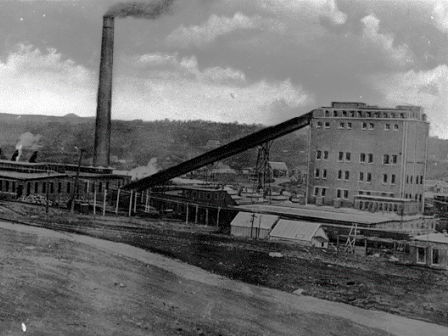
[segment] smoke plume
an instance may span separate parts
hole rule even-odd
[[[18,142],[16,145],[16,149],[20,150],[23,148],[25,149],[36,150],[42,147],[39,143],[41,136],[42,135],[34,135],[30,132],[26,132],[26,133],[21,134]]]
[[[170,12],[171,6],[175,0],[161,0],[157,1],[151,1],[148,3],[137,2],[119,3],[112,6],[107,12],[104,16],[110,16],[120,18],[133,17],[138,18],[151,19],[155,19],[161,16]]]
[[[135,168],[130,171],[131,179],[134,180],[139,180],[143,178],[154,174],[158,172],[159,168],[157,162],[157,158],[151,158],[147,165],[148,166],[142,166]]]

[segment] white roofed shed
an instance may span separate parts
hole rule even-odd
[[[327,248],[329,239],[325,232],[320,224],[308,222],[290,220],[280,219],[269,235],[270,240],[294,242],[303,245]]]
[[[269,233],[279,218],[279,216],[273,215],[264,214],[260,214],[245,212],[239,212],[236,216],[231,223],[231,235],[235,236],[252,238],[269,239]]]

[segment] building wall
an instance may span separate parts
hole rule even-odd
[[[448,246],[445,244],[440,244],[428,242],[429,243],[421,242],[416,242],[409,245],[409,253],[407,257],[407,261],[413,264],[428,266],[433,268],[448,269]],[[437,249],[438,257],[438,262],[434,263],[433,255],[435,252]],[[424,254],[424,259],[420,258]]]
[[[417,197],[419,201],[423,191],[423,184],[425,165],[426,142],[429,126],[420,110],[415,107],[404,109],[384,109],[369,107],[362,103],[342,104],[333,103],[332,107],[325,107],[315,110],[311,124],[310,139],[310,149],[309,176],[307,190],[307,203],[317,203],[317,198],[322,197],[322,204],[333,205],[335,199],[339,199],[343,206],[352,206],[355,194],[365,194],[379,196],[413,198]]]

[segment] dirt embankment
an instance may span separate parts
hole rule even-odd
[[[26,212],[27,217],[34,216],[33,221],[51,226],[51,222],[71,222],[70,226],[58,229],[87,234],[96,237],[124,243],[180,260],[218,274],[248,283],[278,289],[287,292],[303,290],[303,294],[328,300],[346,303],[367,309],[380,310],[436,323],[448,325],[448,278],[446,272],[421,267],[398,264],[374,257],[357,257],[318,251],[312,251],[295,246],[259,241],[242,240],[223,235],[204,233],[205,227],[157,221],[145,221],[145,230],[124,231],[110,230],[106,228],[105,223],[118,225],[116,220],[106,221],[99,225],[83,217],[68,219],[57,214],[50,213],[48,223],[38,210],[31,214]],[[284,257],[276,258],[269,256],[269,252],[280,252]],[[14,216],[19,219],[20,212],[16,212]]]
[[[69,335],[286,335],[362,335],[370,336],[395,335],[417,336],[427,334],[436,335],[447,335],[448,329],[440,326],[379,312],[369,311],[347,305],[246,284],[216,275],[178,261],[123,244],[119,244],[84,236],[55,232],[39,228],[0,223],[0,284],[1,288],[0,335],[14,335],[23,334],[52,336]]]

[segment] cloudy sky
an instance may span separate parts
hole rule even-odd
[[[372,105],[389,106],[412,104],[424,106],[431,122],[431,134],[448,139],[448,1],[393,1],[317,0],[311,1],[289,0],[176,0],[169,13],[155,20],[131,18],[115,19],[114,83],[112,113],[114,119],[201,119],[227,122],[275,124],[335,101],[361,101]],[[115,2],[108,0],[0,1],[0,112],[20,114],[48,114],[61,116],[70,113],[85,116],[95,116],[101,41],[102,17]]]

